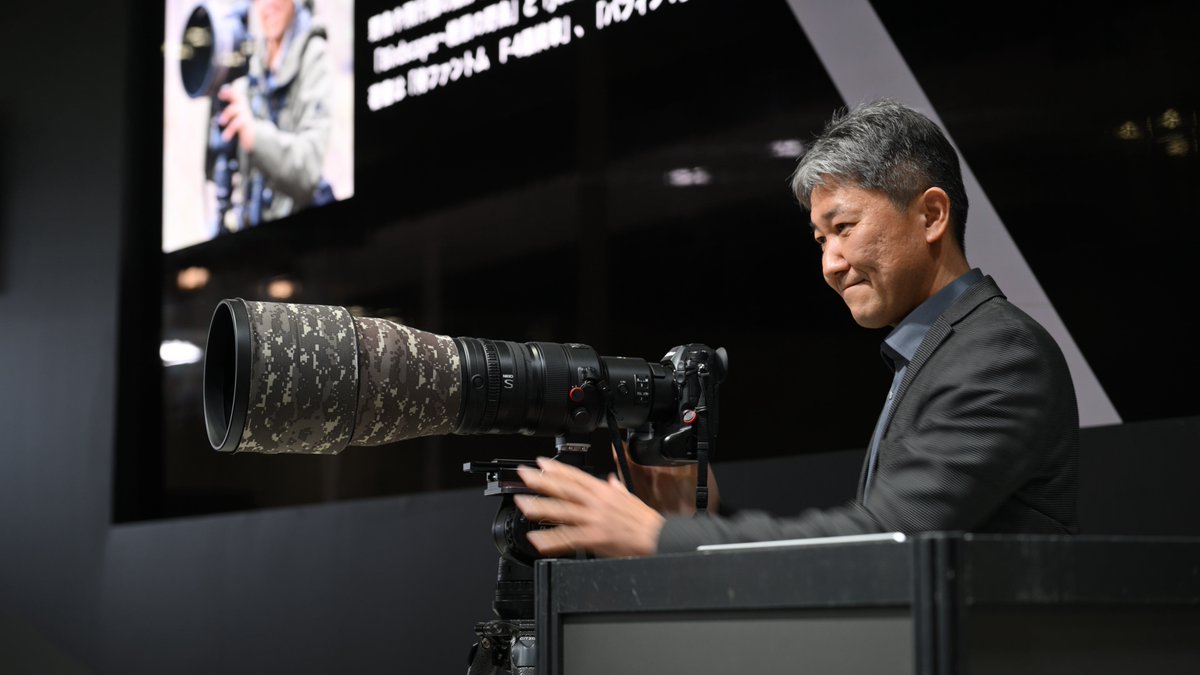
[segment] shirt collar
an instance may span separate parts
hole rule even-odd
[[[956,279],[919,305],[894,328],[885,339],[881,347],[882,356],[889,367],[895,372],[906,365],[911,360],[933,324],[966,290],[983,278],[983,274],[978,268],[974,268]]]

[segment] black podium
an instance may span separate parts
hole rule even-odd
[[[898,535],[857,542],[839,538],[802,543],[619,560],[542,560],[536,566],[538,675],[709,673],[926,674],[1063,674],[1200,674],[1200,538],[1002,536],[936,533],[909,537]]]

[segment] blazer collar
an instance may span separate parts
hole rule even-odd
[[[933,353],[953,333],[953,326],[963,320],[984,303],[996,297],[1005,297],[991,276],[986,276],[966,290],[932,325],[909,362],[904,376],[895,393],[893,402],[884,425],[883,432],[885,436],[895,413],[909,386]]]

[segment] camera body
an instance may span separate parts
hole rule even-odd
[[[630,452],[637,463],[657,465],[694,462],[697,458],[701,417],[715,404],[716,384],[723,380],[727,364],[726,351],[700,344],[676,345],[657,363],[636,358],[600,356],[592,347],[577,343],[515,342],[468,338],[455,338],[462,360],[463,398],[455,434],[500,433],[553,436],[589,433],[600,425],[630,430]],[[712,379],[712,390],[706,398],[703,377]]]

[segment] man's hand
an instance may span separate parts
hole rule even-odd
[[[244,152],[250,152],[254,145],[254,118],[251,108],[243,90],[224,84],[218,92],[218,98],[227,104],[217,120],[222,129],[222,139],[227,142],[237,135],[239,144]]]
[[[634,493],[648,505],[665,515],[691,515],[695,513],[696,499],[696,464],[673,466],[648,466],[638,464],[632,460],[625,445],[626,457],[631,476],[621,476],[627,484],[632,484]],[[719,493],[715,476],[709,464],[707,485],[709,492],[707,512],[714,514],[718,511]],[[620,465],[614,447],[612,455],[620,471]]]
[[[586,550],[605,556],[634,556],[655,554],[659,534],[664,522],[663,516],[630,493],[615,475],[610,475],[607,481],[596,478],[577,468],[540,456],[537,461],[541,471],[527,466],[519,466],[518,473],[527,486],[544,496],[516,495],[515,502],[530,522],[556,523],[557,527],[529,532],[528,539],[539,552],[546,555],[559,555],[578,550]]]

